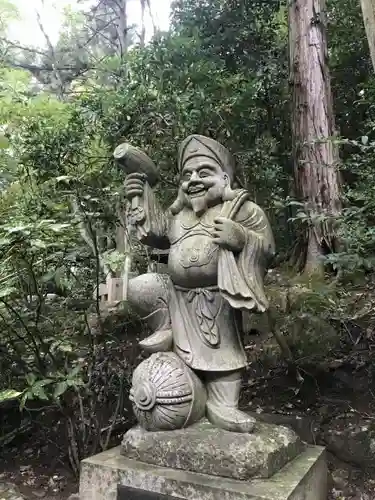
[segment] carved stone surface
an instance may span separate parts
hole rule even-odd
[[[117,500],[179,500],[176,496],[164,495],[159,493],[151,492],[141,489],[131,488],[131,487],[119,485],[118,488],[118,493]]]
[[[200,420],[205,415],[206,391],[201,381],[183,362],[175,353],[166,352],[154,354],[138,366],[134,372],[130,396],[136,416],[143,428],[150,431],[154,431],[180,429]]]
[[[251,432],[255,422],[253,418],[237,409],[241,384],[241,373],[247,362],[242,343],[241,311],[264,312],[269,305],[264,291],[263,279],[269,259],[274,254],[274,240],[268,219],[260,207],[250,201],[247,191],[239,188],[233,156],[224,146],[210,138],[192,134],[181,144],[178,156],[180,181],[176,200],[168,210],[163,210],[158,203],[148,178],[150,169],[155,169],[152,161],[138,150],[130,156],[116,153],[128,174],[125,183],[125,192],[130,213],[141,211],[143,217],[130,219],[141,242],[151,247],[168,252],[167,276],[152,272],[129,281],[128,299],[145,317],[153,331],[152,335],[141,342],[142,347],[149,352],[174,351],[184,363],[200,377],[207,390],[206,414],[211,423],[224,429],[236,432]],[[142,426],[148,420],[142,412]]]
[[[107,451],[83,461],[81,469],[80,482],[80,500],[117,500],[117,489],[119,484],[146,491],[168,495],[186,500],[326,500],[328,495],[328,486],[327,467],[324,449],[315,447],[309,447],[269,479],[256,479],[244,481],[162,467],[148,464],[121,456],[119,447]]]
[[[133,428],[125,434],[122,444],[122,454],[128,458],[155,465],[217,476],[246,480],[257,477],[269,478],[304,450],[305,446],[293,431],[285,427],[259,423],[252,434],[245,435],[221,430],[211,425],[208,421],[204,420],[183,430],[171,432],[147,432],[140,427]]]

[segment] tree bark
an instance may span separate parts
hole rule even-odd
[[[375,0],[361,0],[361,5],[363,16],[364,23],[371,57],[373,69],[375,72]]]
[[[145,17],[146,4],[146,0],[140,0],[141,2],[141,27],[140,44],[141,48],[144,48],[145,44],[146,36]]]
[[[156,34],[158,31],[158,27],[155,20],[153,13],[153,11],[151,5],[151,0],[146,0],[147,5],[153,28],[153,35],[157,35]]]
[[[333,252],[337,250],[338,241],[335,234],[335,219],[341,212],[339,160],[338,146],[334,143],[335,128],[329,70],[327,62],[327,51],[325,5],[325,0],[290,0],[289,5],[290,82],[293,92],[292,124],[294,172],[297,192],[304,205],[308,220],[308,226],[306,231],[307,249],[304,270],[308,273],[323,273],[323,261],[321,257],[328,251]]]
[[[127,5],[127,0],[120,0],[119,2],[115,2],[118,8],[118,37],[120,48],[121,59],[124,59],[128,52],[129,44],[129,35]]]

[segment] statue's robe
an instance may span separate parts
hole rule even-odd
[[[201,217],[197,218],[192,210],[186,207],[175,215],[161,213],[151,192],[145,198],[146,222],[140,230],[140,236],[144,243],[161,248],[169,247],[168,272],[170,277],[169,306],[173,335],[173,349],[192,369],[202,371],[229,371],[241,369],[247,364],[241,338],[240,310],[263,312],[267,309],[268,305],[263,286],[263,280],[268,258],[274,252],[274,243],[270,225],[263,211],[255,204],[249,201],[247,191],[238,190],[234,199],[208,209]],[[238,222],[245,229],[246,241],[242,250],[236,254],[231,251],[219,247],[213,240],[214,222],[215,217],[226,217]]]

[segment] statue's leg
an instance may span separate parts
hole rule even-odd
[[[242,380],[242,370],[228,372],[205,372],[204,377],[206,384],[208,398],[206,406],[206,413],[207,417],[212,424],[216,426],[230,431],[246,433],[253,430],[255,423],[255,419],[244,412],[240,411],[238,407],[240,393]]]
[[[128,291],[128,301],[143,318],[148,324],[154,333],[150,336],[140,342],[140,346],[149,352],[155,352],[168,351],[172,349],[172,334],[170,314],[168,306],[169,298],[169,276],[155,273],[148,273],[129,280]]]

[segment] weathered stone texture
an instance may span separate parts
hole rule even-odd
[[[267,478],[271,476],[293,459],[304,449],[304,445],[295,433],[289,428],[262,423],[257,423],[254,432],[250,434],[244,434],[225,431],[214,427],[206,420],[182,430],[176,431],[150,432],[145,431],[140,427],[135,427],[126,433],[122,445],[122,454],[128,458],[135,459],[145,463],[217,476],[226,477],[242,480],[258,477]]]
[[[120,446],[83,461],[80,486],[80,500],[117,500],[117,485],[119,484],[189,500],[327,500],[327,470],[325,454],[323,449],[318,447],[309,447],[296,458],[272,477],[268,479],[256,479],[249,481],[243,481],[155,466],[126,458],[120,455]]]

